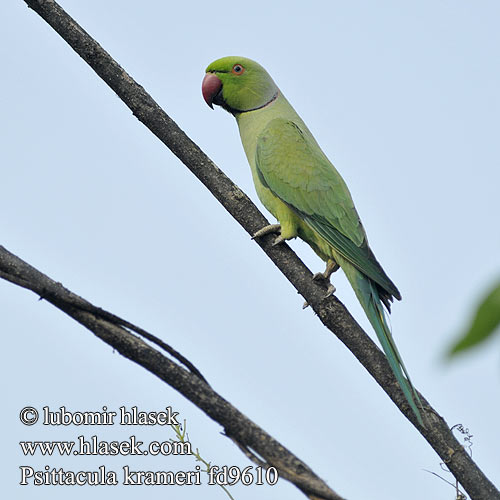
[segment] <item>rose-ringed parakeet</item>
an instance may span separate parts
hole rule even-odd
[[[368,245],[367,238],[349,191],[343,179],[322,151],[311,133],[264,68],[252,60],[241,57],[224,57],[208,65],[202,85],[202,95],[209,106],[218,105],[232,114],[237,121],[243,146],[250,165],[257,193],[264,206],[275,216],[280,225],[267,226],[255,234],[257,238],[271,231],[280,231],[275,243],[297,237],[305,240],[327,265],[323,276],[327,279],[339,266],[343,269],[380,341],[393,372],[418,420],[423,423],[418,406],[419,399],[392,337],[383,306],[389,311],[393,298],[402,299],[398,289],[383,270]]]

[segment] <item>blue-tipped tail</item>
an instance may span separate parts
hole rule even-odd
[[[423,407],[417,392],[412,384],[407,370],[398,351],[391,332],[377,287],[370,279],[366,277],[349,263],[345,263],[348,264],[342,266],[371,324],[375,331],[392,370],[411,408],[415,414],[419,423],[425,427],[419,407]]]

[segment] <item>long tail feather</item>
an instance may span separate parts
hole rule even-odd
[[[392,370],[409,404],[421,425],[425,426],[418,406],[422,407],[420,399],[411,381],[407,370],[403,362],[395,343],[389,326],[379,293],[375,284],[350,264],[346,262],[342,267],[356,294],[371,324],[375,331]]]

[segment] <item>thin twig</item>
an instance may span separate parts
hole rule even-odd
[[[91,303],[74,294],[68,295],[68,291],[60,283],[56,288],[35,290],[31,288],[32,284],[21,276],[10,274],[0,270],[0,277],[25,288],[29,288],[38,293],[41,300],[45,299],[54,304],[61,302],[67,306],[71,306],[80,310],[88,312],[117,326],[123,327],[138,334],[142,337],[148,340],[162,349],[180,362],[194,374],[206,383],[208,383],[199,370],[186,358],[176,350],[162,340],[139,327],[99,307],[95,306]]]

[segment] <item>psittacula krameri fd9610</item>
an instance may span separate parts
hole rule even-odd
[[[265,69],[255,62],[244,57],[225,57],[214,62],[207,67],[202,86],[203,97],[211,108],[215,104],[221,106],[236,118],[245,152],[250,164],[257,193],[264,206],[276,217],[280,225],[269,226],[256,233],[257,237],[274,230],[281,231],[275,243],[299,236],[328,264],[322,276],[327,277],[340,266],[344,271],[377,335],[393,371],[411,407],[422,424],[421,414],[417,406],[418,396],[412,385],[387,323],[383,305],[389,310],[393,298],[401,299],[399,291],[384,271],[369,248],[366,235],[346,184],[335,168],[325,155],[304,123],[280,91]]]

